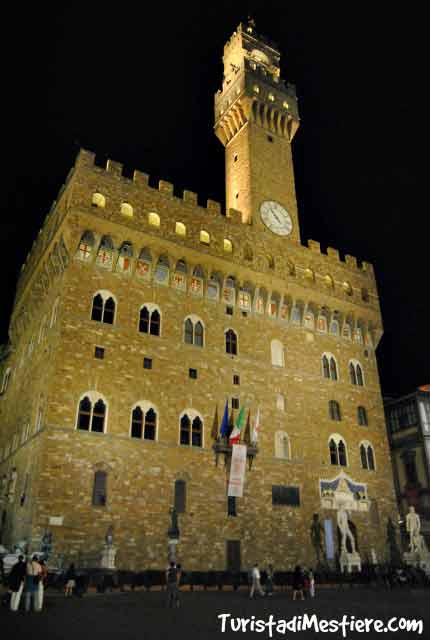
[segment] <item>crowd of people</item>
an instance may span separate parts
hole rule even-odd
[[[312,569],[305,571],[298,564],[294,570],[292,587],[293,601],[299,596],[303,599],[306,592],[311,598],[315,598],[315,577]],[[265,590],[261,584],[261,574],[257,562],[251,571],[250,580],[251,585],[249,598],[253,598],[257,594],[263,597],[273,595],[274,583],[274,568],[270,563],[265,571]]]

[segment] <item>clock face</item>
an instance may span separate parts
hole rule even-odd
[[[281,236],[286,236],[291,233],[293,226],[291,218],[286,209],[280,204],[275,201],[264,201],[260,207],[260,214],[263,222],[274,234]]]

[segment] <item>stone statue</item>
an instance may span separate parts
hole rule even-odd
[[[320,563],[320,555],[323,550],[323,528],[320,522],[318,513],[314,513],[311,528],[310,533],[312,544],[315,550],[317,559],[317,563]]]
[[[420,537],[421,523],[419,515],[415,512],[415,508],[412,506],[409,507],[409,512],[406,517],[406,529],[409,534],[409,548],[411,553],[418,552],[420,545]]]
[[[112,547],[114,542],[113,535],[113,527],[114,526],[110,525],[107,531],[105,538],[105,542],[107,547]]]
[[[172,539],[172,538],[175,539],[179,538],[180,534],[178,526],[178,519],[177,512],[175,507],[173,507],[171,511],[171,524],[169,529],[168,530],[168,537]]]
[[[45,557],[48,558],[52,550],[52,540],[53,536],[51,531],[46,530],[42,538],[41,545],[41,550]]]
[[[9,483],[8,492],[8,496],[9,502],[13,502],[14,501],[15,491],[17,480],[18,474],[16,468],[14,467],[11,472]]]
[[[337,524],[341,533],[341,552],[347,553],[346,541],[349,539],[351,545],[352,553],[356,553],[355,545],[355,541],[352,533],[349,526],[348,519],[348,513],[341,504],[337,512]]]
[[[400,552],[397,546],[395,526],[391,518],[388,518],[387,523],[387,543],[390,550],[390,560],[392,565],[397,566],[401,563],[401,559]]]

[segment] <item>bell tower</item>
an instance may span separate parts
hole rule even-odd
[[[295,87],[284,82],[280,77],[279,52],[274,44],[255,32],[255,24],[251,19],[246,27],[241,23],[224,48],[224,73],[222,89],[215,94],[215,133],[226,149],[226,199],[227,211],[231,208],[241,210],[243,223],[253,225],[259,229],[296,243],[300,243],[291,143],[299,125],[299,120]]]

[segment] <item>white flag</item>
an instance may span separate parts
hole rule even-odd
[[[247,446],[239,444],[232,444],[232,453],[228,491],[228,496],[233,497],[242,497],[245,477],[247,454]]]
[[[254,424],[252,438],[252,443],[255,444],[257,443],[260,427],[260,410],[258,407],[257,412],[254,420]]]

